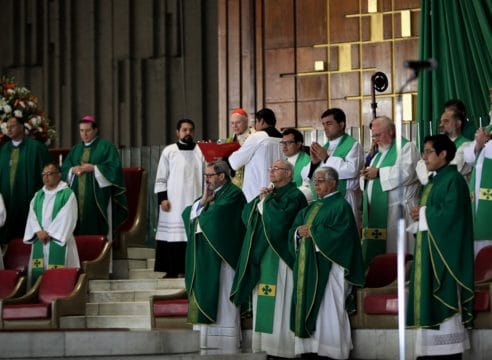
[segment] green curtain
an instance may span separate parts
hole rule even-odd
[[[448,100],[454,98],[461,99],[466,105],[468,121],[465,126],[464,135],[473,139],[474,132],[481,122],[483,126],[488,125],[490,119],[488,114],[490,108],[489,89],[492,85],[492,0],[421,0],[421,24],[419,42],[419,53],[420,59],[434,58],[438,63],[438,67],[433,71],[425,71],[420,74],[418,86],[418,103],[417,107],[418,133],[418,144],[422,147],[422,140],[430,131],[430,122],[432,127],[432,134],[436,133],[444,104]]]

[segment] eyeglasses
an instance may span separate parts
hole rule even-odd
[[[325,179],[313,178],[312,180],[313,184],[316,184],[325,182],[329,180],[330,179]]]
[[[208,174],[204,173],[204,177],[207,178],[214,177],[212,176],[218,175],[218,173],[214,173]]]
[[[49,172],[42,172],[41,175],[44,176],[49,176],[54,175],[60,173],[57,171],[53,171]]]
[[[280,145],[282,146],[286,146],[291,145],[297,142],[294,140],[287,140],[285,141],[280,141]]]
[[[422,153],[422,155],[431,155],[429,154],[434,153],[437,152],[433,149],[425,149]]]
[[[288,170],[288,168],[283,168],[276,166],[272,166],[274,167],[270,167],[269,170],[270,171],[286,170]]]

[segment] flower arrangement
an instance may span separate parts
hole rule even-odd
[[[8,139],[7,134],[7,121],[13,117],[24,120],[25,134],[49,146],[54,143],[56,136],[56,131],[50,124],[50,122],[43,110],[38,106],[38,98],[32,94],[30,90],[24,87],[18,87],[13,78],[2,76],[0,79],[0,143],[4,142]]]

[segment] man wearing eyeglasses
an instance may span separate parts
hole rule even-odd
[[[31,244],[31,255],[29,263],[28,284],[34,284],[38,277],[47,269],[59,267],[80,267],[78,252],[73,234],[77,221],[78,206],[74,193],[65,182],[61,181],[62,176],[59,165],[55,162],[45,164],[41,175],[44,186],[36,193],[31,201],[24,236],[24,243]]]
[[[183,217],[187,238],[185,283],[189,301],[188,310],[188,322],[196,325],[195,329],[200,331],[202,349],[214,348],[218,351],[228,353],[240,352],[240,325],[239,310],[229,299],[231,288],[244,235],[244,225],[241,218],[241,214],[246,201],[242,191],[231,182],[230,169],[226,161],[218,161],[207,165],[204,175],[206,184],[202,197],[184,210]]]
[[[258,111],[255,115],[255,126],[256,132],[248,137],[240,149],[231,154],[228,160],[231,167],[235,171],[244,166],[244,179],[242,189],[245,195],[247,201],[250,201],[258,195],[262,187],[266,187],[269,183],[269,173],[268,168],[272,162],[282,158],[279,144],[282,134],[275,128],[276,122],[275,114],[271,109],[265,108]]]
[[[282,139],[280,142],[281,149],[284,155],[294,168],[293,180],[297,186],[305,195],[308,202],[312,201],[313,195],[310,187],[309,178],[303,178],[302,171],[310,162],[310,156],[304,149],[303,142],[304,144],[304,138],[301,132],[293,128],[287,128],[282,133]]]
[[[378,147],[378,152],[371,161],[371,165],[360,172],[365,184],[363,199],[362,247],[364,259],[367,265],[375,255],[397,251],[398,223],[400,216],[400,199],[403,207],[403,215],[407,223],[411,223],[410,211],[417,204],[420,187],[415,170],[417,162],[420,157],[416,145],[406,139],[402,138],[402,149],[398,155],[396,144],[396,133],[393,121],[387,117],[381,116],[372,121],[372,136]],[[410,254],[413,250],[413,237],[405,232],[407,246],[405,251]]]
[[[472,213],[467,183],[455,165],[450,164],[455,155],[456,146],[448,136],[442,134],[425,137],[424,142],[423,158],[429,172],[436,172],[423,189],[419,205],[412,209],[412,216],[418,226],[408,295],[407,318],[407,325],[416,329],[416,359],[461,359],[464,351],[470,347],[467,329],[472,327],[473,313],[474,287],[473,262],[474,262]]]
[[[338,175],[335,169],[328,167],[320,167],[315,172],[313,178],[314,187],[319,199],[298,213],[289,234],[289,244],[295,246],[296,258],[293,269],[294,286],[292,296],[291,321],[290,325],[296,336],[295,343],[296,354],[314,354],[336,359],[348,359],[352,347],[350,322],[347,308],[354,309],[353,297],[351,297],[353,286],[362,286],[364,281],[364,268],[358,231],[352,209],[337,189]]]
[[[242,247],[231,294],[231,300],[238,306],[244,306],[250,303],[251,295],[253,302],[253,329],[252,348],[253,352],[265,351],[269,356],[294,357],[294,333],[289,329],[291,296],[293,283],[292,274],[292,268],[294,261],[293,251],[288,244],[288,232],[297,213],[308,204],[304,196],[292,181],[293,171],[292,165],[287,160],[279,160],[271,163],[270,174],[271,186],[262,189],[260,194],[244,207],[242,218],[246,225],[246,233]]]

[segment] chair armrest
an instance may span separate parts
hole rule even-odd
[[[110,254],[111,244],[107,242],[104,246],[102,251],[96,259],[92,260],[83,261],[82,266],[84,272],[89,280],[94,279],[109,279],[109,274]]]
[[[87,300],[88,286],[88,280],[86,274],[82,273],[79,277],[77,282],[73,290],[70,295],[64,298],[55,299],[52,303],[52,321],[55,327],[59,327],[59,317],[67,315],[81,315],[85,314],[85,309]]]
[[[32,303],[37,302],[39,290],[42,278],[42,274],[41,276],[39,276],[36,282],[32,288],[25,294],[22,296],[15,298],[4,299],[3,301],[3,305],[19,304],[26,303]]]

